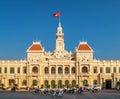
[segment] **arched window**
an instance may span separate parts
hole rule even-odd
[[[48,67],[45,67],[45,74],[48,74],[49,72],[49,71]]]
[[[62,74],[62,68],[60,66],[58,69],[58,74]]]
[[[67,80],[65,80],[65,87],[68,88],[69,86],[69,81]]]
[[[83,81],[83,86],[88,86],[88,81],[86,80]]]
[[[32,70],[33,73],[38,73],[38,68],[37,67],[33,67]]]
[[[69,68],[67,67],[65,67],[65,74],[68,74],[69,72]]]
[[[27,72],[27,67],[23,67],[23,73],[26,74]]]
[[[83,67],[82,69],[82,73],[88,73],[88,71],[87,67]]]
[[[93,70],[94,73],[97,73],[97,67],[94,67]]]
[[[53,66],[51,69],[51,74],[55,74],[55,68]]]
[[[106,67],[106,73],[110,73],[110,67]]]
[[[76,81],[74,79],[72,82],[72,87],[76,87]]]
[[[116,73],[116,67],[113,67],[113,73]]]
[[[75,75],[75,67],[72,67],[72,71],[71,69],[73,75],[74,73]]]
[[[22,85],[22,86],[26,86],[27,84],[27,80],[23,80]]]
[[[62,88],[62,80],[59,80],[58,83],[58,88]]]
[[[45,88],[48,88],[48,80],[45,80],[44,83]]]
[[[93,83],[95,86],[97,84],[97,80],[94,80]]]
[[[55,88],[55,81],[53,79],[51,82],[51,87],[54,88]]]

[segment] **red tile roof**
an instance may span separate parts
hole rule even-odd
[[[33,43],[31,47],[30,46],[29,51],[34,50],[43,50],[42,45],[41,47],[40,43]]]
[[[87,43],[80,43],[78,47],[78,50],[92,50]]]

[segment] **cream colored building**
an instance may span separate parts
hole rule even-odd
[[[63,87],[63,86],[67,87],[84,86],[96,84],[99,84],[106,88],[115,88],[116,86],[116,82],[120,80],[120,60],[99,60],[93,59],[93,53],[94,53],[93,49],[89,46],[87,42],[80,42],[78,46],[75,51],[76,52],[69,52],[65,49],[64,38],[64,34],[62,30],[61,24],[59,22],[59,25],[57,29],[56,38],[56,47],[54,51],[52,52],[46,52],[44,48],[42,46],[40,42],[33,42],[33,44],[28,48],[26,52],[27,54],[27,59],[25,60],[0,60],[0,80],[1,86],[2,84],[4,88],[9,88],[15,85],[19,88],[23,88],[35,86],[51,87]]]

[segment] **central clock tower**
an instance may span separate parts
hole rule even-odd
[[[59,23],[59,25],[57,29],[56,38],[56,50],[59,51],[63,51],[64,49],[64,35],[62,31],[61,23]]]

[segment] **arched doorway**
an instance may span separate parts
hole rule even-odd
[[[74,79],[72,82],[72,87],[76,87],[76,81]]]
[[[9,86],[12,87],[15,85],[15,80],[13,79],[9,79]]]
[[[34,86],[32,87],[37,86],[37,80],[33,80],[32,85]]]
[[[48,88],[48,80],[45,80],[44,83],[45,88]]]
[[[88,86],[88,81],[86,80],[83,81],[83,86]]]
[[[106,81],[106,89],[111,89],[112,87],[112,80],[108,79]]]
[[[51,82],[51,88],[55,88],[55,81],[53,79]]]
[[[58,83],[58,88],[62,88],[62,80],[59,80]]]
[[[65,87],[68,88],[69,86],[69,81],[67,79],[65,82]]]
[[[93,83],[95,86],[97,84],[97,80],[94,80]]]

